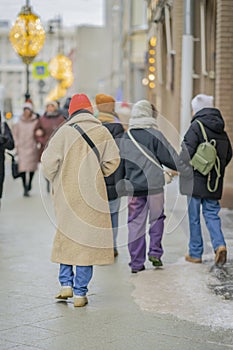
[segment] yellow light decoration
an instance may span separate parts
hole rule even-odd
[[[58,54],[58,55],[51,59],[51,60],[49,64],[49,69],[51,76],[58,80],[63,80],[65,75],[66,75],[67,70],[72,72],[72,62],[69,58],[64,55],[60,54]]]
[[[59,85],[56,85],[54,89],[52,89],[46,97],[46,101],[51,101],[58,100],[64,96],[65,96],[67,89],[62,88],[61,85],[62,84],[57,84]]]
[[[64,96],[65,96],[67,90],[73,83],[74,79],[72,69],[72,62],[67,56],[60,54],[59,54],[50,60],[49,67],[50,75],[57,80],[58,80],[58,84],[55,88],[50,91],[46,99],[49,100],[55,100],[59,99]]]
[[[149,57],[149,63],[151,64],[155,63],[155,59],[151,57],[150,59]]]
[[[150,81],[149,86],[152,90],[153,89],[155,88],[155,83],[151,82]]]
[[[73,81],[74,83],[74,78],[72,72],[68,73],[67,71],[67,73],[64,77],[64,78],[61,82],[61,86],[66,89],[68,89],[71,85],[72,87]]]
[[[12,118],[12,113],[11,112],[7,112],[5,116],[6,119],[9,120]]]
[[[31,12],[31,7],[27,5],[22,8],[22,9],[17,18],[15,23],[10,31],[9,38],[12,45],[17,54],[22,58],[22,61],[26,64],[30,64],[37,55],[42,48],[45,40],[45,32],[41,24],[40,20],[38,16]]]
[[[151,55],[155,55],[155,50],[151,49],[149,51],[150,56]]]
[[[154,66],[150,66],[149,69],[150,72],[155,72],[155,67]]]
[[[155,36],[154,36],[150,38],[150,45],[153,47],[155,47],[157,42],[157,40]]]

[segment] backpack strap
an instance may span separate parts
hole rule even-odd
[[[220,176],[221,178],[220,169],[220,160],[218,156],[216,156],[216,162],[214,166],[215,171],[217,176],[215,182],[214,188],[211,188],[210,186],[211,176],[211,172],[209,172],[207,182],[207,188],[209,192],[215,192],[217,190],[219,182]]]
[[[201,123],[198,119],[196,120],[200,127],[203,137],[206,142],[208,142],[208,138],[204,127],[202,123],[202,121]]]

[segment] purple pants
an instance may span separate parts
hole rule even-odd
[[[137,197],[128,197],[128,247],[131,259],[129,266],[133,269],[138,270],[143,267],[146,257],[146,226],[148,215],[149,213],[149,233],[150,239],[148,256],[153,256],[160,258],[164,252],[161,243],[163,234],[165,217],[164,212],[164,193],[159,193],[159,194]]]

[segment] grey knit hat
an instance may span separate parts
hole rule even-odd
[[[141,100],[134,104],[134,105],[131,112],[131,116],[129,122],[129,127],[133,128],[134,127],[143,127],[147,128],[152,127],[157,127],[157,121],[151,103],[147,100]]]
[[[141,100],[134,104],[134,105],[132,109],[131,116],[131,118],[140,118],[145,117],[152,118],[152,108],[151,103],[147,100]]]
[[[213,108],[213,96],[211,96],[203,94],[198,94],[193,98],[191,103],[192,107],[192,109],[194,113],[195,114],[199,111],[204,108]]]

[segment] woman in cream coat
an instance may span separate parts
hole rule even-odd
[[[45,176],[51,183],[51,188],[57,222],[57,229],[52,252],[52,261],[60,264],[59,280],[61,285],[61,291],[55,298],[66,299],[75,295],[74,306],[84,306],[87,302],[86,294],[88,290],[87,286],[91,279],[94,265],[101,265],[110,264],[114,262],[111,222],[104,176],[108,176],[116,170],[120,161],[118,149],[114,140],[109,132],[93,115],[93,109],[87,96],[83,94],[76,94],[71,100],[69,110],[70,120],[60,127],[50,140],[41,158],[43,172]],[[87,142],[75,128],[75,124],[82,128],[95,145],[99,153],[99,158]],[[76,266],[76,274],[73,273],[73,266]]]

